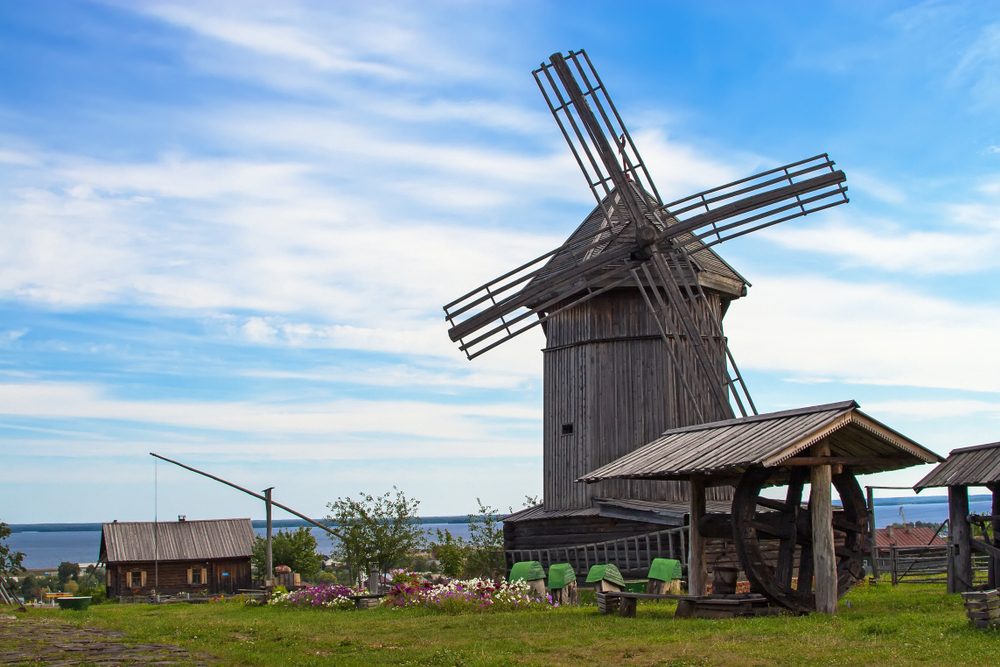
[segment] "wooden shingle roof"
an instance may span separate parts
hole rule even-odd
[[[618,246],[635,243],[635,229],[633,223],[621,224],[618,219],[609,220],[605,213],[605,208],[613,209],[620,201],[620,195],[614,189],[601,205],[597,205],[566,241],[567,247],[552,257],[534,280],[540,280],[579,261],[589,259]],[[678,244],[686,248],[699,274],[699,280],[704,286],[725,293],[730,299],[744,296],[748,282],[716,253],[701,241],[686,233],[677,237]],[[645,203],[647,211],[659,205],[654,198],[633,183],[632,187]],[[667,225],[675,223],[677,219],[667,218]],[[616,268],[622,264],[622,260],[607,268]],[[665,228],[657,225],[661,232]]]
[[[249,518],[204,520],[169,522],[117,522],[103,524],[99,561],[106,563],[148,561],[205,560],[250,557],[256,535]]]
[[[637,479],[684,480],[695,474],[718,478],[708,483],[728,483],[753,465],[777,466],[823,440],[829,441],[832,456],[865,461],[851,466],[855,474],[867,474],[941,461],[941,457],[861,412],[854,401],[842,402],[721,421],[669,430],[656,440],[576,480],[591,483],[607,479]]]
[[[934,469],[914,486],[915,490],[919,491],[925,488],[951,486],[979,486],[1000,483],[1000,442],[952,450],[945,462]]]

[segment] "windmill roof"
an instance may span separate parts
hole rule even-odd
[[[103,524],[99,561],[109,564],[119,562],[207,560],[250,557],[256,535],[249,518],[164,522],[116,522]]]
[[[855,474],[867,474],[940,461],[941,457],[861,412],[854,400],[721,421],[668,430],[658,439],[578,479],[588,483],[617,478],[638,479],[688,479],[695,474],[713,476],[730,481],[751,466],[780,467],[783,462],[825,439],[830,443],[831,456],[864,458],[867,463],[853,467]]]
[[[567,240],[564,249],[552,257],[535,280],[541,279],[552,274],[574,260],[574,255],[579,255],[578,260],[590,259],[613,248],[635,243],[635,227],[633,223],[623,223],[615,215],[610,221],[604,210],[613,210],[620,200],[617,190],[613,190],[600,205],[596,206]],[[749,282],[712,250],[689,233],[678,235],[678,243],[686,248],[698,271],[709,275],[705,286],[729,293],[734,299],[742,295]],[[647,192],[632,184],[649,210],[660,207],[658,202]],[[661,232],[670,225],[673,219],[667,219],[666,224],[653,223]],[[717,278],[714,282],[711,277]]]
[[[1000,442],[952,450],[945,462],[935,468],[914,486],[917,491],[931,487],[954,486],[975,486],[1000,483]]]

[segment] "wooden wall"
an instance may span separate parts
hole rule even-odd
[[[155,591],[160,594],[169,595],[185,592],[195,596],[207,591],[209,595],[228,594],[236,594],[240,589],[251,588],[251,567],[249,558],[210,561],[174,561],[119,563],[107,565],[107,594],[110,599],[122,596],[140,596],[151,595]],[[188,570],[193,568],[204,569],[208,580],[200,583],[188,584]],[[137,588],[131,587],[128,574],[132,572],[146,572],[145,585]]]
[[[665,429],[701,423],[652,316],[638,289],[621,289],[598,297],[549,320],[546,328],[547,346],[544,351],[543,448],[544,469],[543,496],[546,510],[590,507],[593,497],[608,497],[678,501],[688,499],[685,483],[615,480],[589,485],[575,483],[575,479],[656,439]],[[671,340],[672,351],[689,367],[687,374],[706,422],[732,418],[732,412],[724,413],[716,404],[686,338],[679,335]],[[724,346],[717,338],[707,338],[719,378],[725,373]],[[722,317],[723,301],[717,293],[707,292],[711,313],[694,313],[698,316]],[[709,499],[728,499],[729,487],[712,491]],[[563,434],[565,424],[573,424],[573,434]]]

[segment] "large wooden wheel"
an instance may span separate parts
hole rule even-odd
[[[809,467],[792,466],[785,501],[760,497],[760,491],[789,472],[778,467],[767,468],[759,466],[747,470],[737,487],[732,506],[732,519],[735,547],[743,569],[753,588],[775,602],[795,611],[810,612],[816,608],[813,586],[812,527],[808,509],[802,508],[803,487],[809,480]],[[831,478],[843,505],[833,513],[839,600],[864,573],[862,552],[867,540],[867,511],[863,493],[853,473],[846,469]],[[797,563],[798,567],[797,581],[792,577]]]

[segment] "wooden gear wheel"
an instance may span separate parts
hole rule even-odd
[[[753,590],[760,592],[773,601],[795,611],[812,613],[816,608],[813,586],[812,530],[809,510],[802,508],[803,487],[809,481],[810,469],[803,466],[792,467],[785,501],[760,497],[762,488],[775,485],[775,478],[787,474],[787,468],[757,466],[746,471],[737,487],[732,506],[732,519],[735,547],[742,567]],[[834,508],[833,518],[839,600],[863,575],[862,551],[867,541],[867,508],[861,488],[852,472],[846,467],[843,472],[832,476],[833,485],[841,497],[842,508]],[[797,562],[799,566],[797,581],[792,580]]]

